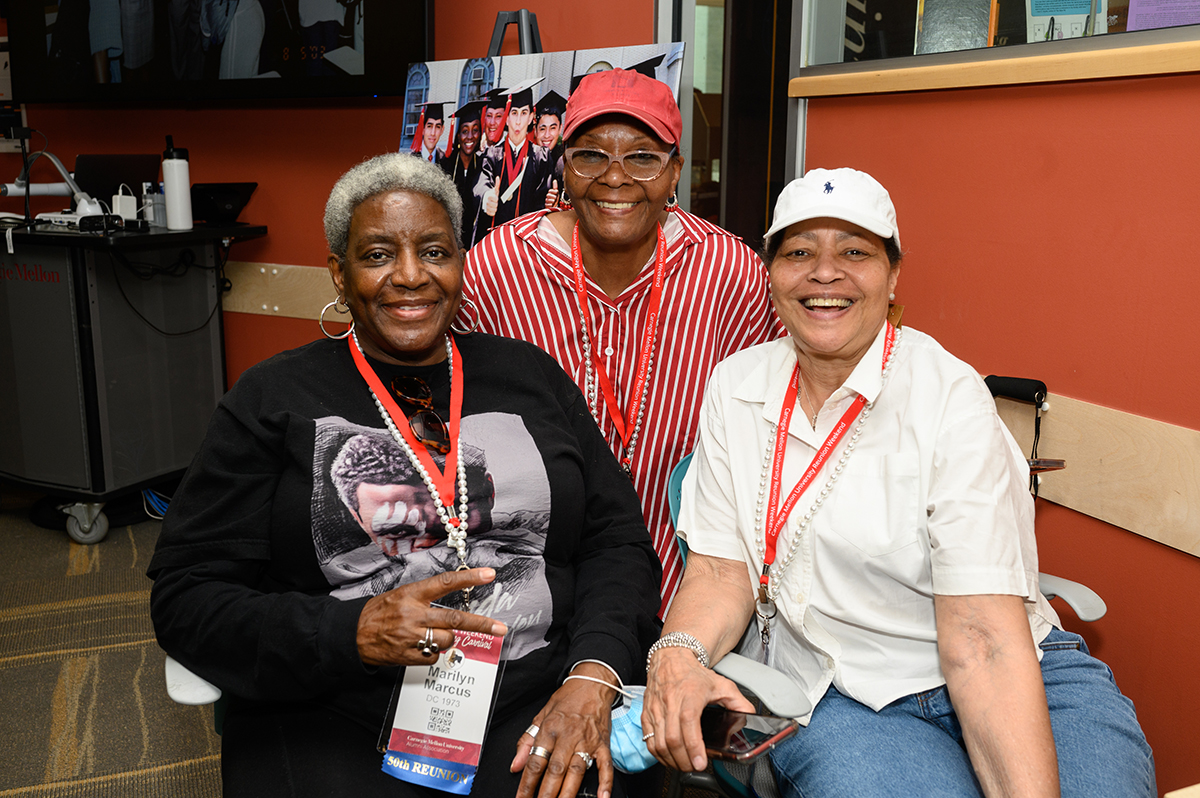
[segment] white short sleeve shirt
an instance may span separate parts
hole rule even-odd
[[[1024,596],[1034,640],[1039,642],[1059,620],[1038,589],[1034,515],[1027,462],[996,413],[992,397],[977,373],[922,332],[904,328],[885,385],[882,379],[883,328],[846,383],[825,402],[813,431],[801,413],[794,416],[789,432],[782,478],[781,504],[858,393],[873,403],[853,453],[799,541],[791,565],[784,571],[766,662],[798,679],[815,705],[829,685],[876,710],[901,697],[945,684],[937,653],[933,595],[1003,594]],[[745,562],[755,586],[763,564],[755,511],[769,433],[776,425],[796,356],[792,339],[785,338],[748,349],[719,363],[707,387],[696,454],[684,484],[679,527],[691,551]],[[779,540],[777,562],[792,546],[802,517],[809,511],[846,445],[844,439],[791,514]],[[754,637],[742,653],[763,659],[760,642]]]

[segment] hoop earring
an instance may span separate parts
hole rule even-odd
[[[341,340],[346,338],[353,332],[354,324],[353,319],[348,329],[343,333],[339,335],[334,335],[329,333],[324,326],[324,315],[332,306],[336,313],[344,315],[351,312],[340,294],[335,300],[327,304],[322,310],[318,322],[321,332],[328,338],[335,340]],[[341,311],[339,304],[347,309]]]
[[[470,319],[469,326],[462,328],[458,328],[454,325],[458,320],[458,314],[450,325],[450,330],[455,333],[462,335],[466,335],[474,332],[478,329],[480,317],[480,313],[477,305],[468,297],[464,295],[460,304],[459,313],[463,311],[465,306],[469,306],[468,309],[473,317]]]
[[[560,210],[571,210],[573,206],[571,198],[566,192],[565,187],[560,194],[558,206]]]
[[[664,207],[664,210],[669,213],[674,212],[678,209],[679,205],[678,200],[677,193],[673,192],[671,196],[667,201]]]

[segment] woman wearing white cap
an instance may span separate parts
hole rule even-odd
[[[1106,666],[1088,655],[1081,637],[1062,631],[1057,616],[1040,592],[1027,466],[978,374],[916,329],[898,330],[886,321],[902,258],[895,212],[887,191],[866,173],[840,169],[812,171],[783,190],[765,243],[773,303],[791,337],[743,351],[720,363],[708,384],[694,461],[684,484],[679,533],[691,550],[684,582],[664,626],[664,636],[651,650],[643,725],[650,749],[662,762],[685,771],[706,766],[696,717],[706,703],[753,711],[734,685],[703,666],[739,646],[748,622],[756,618],[758,634],[748,635],[741,650],[785,672],[802,685],[814,709],[799,719],[804,728],[770,755],[784,795],[825,796],[965,795],[1156,795],[1153,759],[1129,701],[1119,693]]]

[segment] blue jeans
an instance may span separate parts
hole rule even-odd
[[[770,754],[782,795],[806,798],[844,798],[848,796],[981,796],[981,792],[963,742],[962,732],[945,686],[901,698],[877,712],[830,687],[818,704],[809,725]],[[1107,666],[1090,655],[1080,636],[1055,629],[1039,644],[1044,653],[1041,665],[1057,753],[1062,796],[1129,798],[1157,795],[1152,753],[1139,726],[1132,702],[1120,693]]]

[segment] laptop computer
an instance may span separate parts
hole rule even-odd
[[[242,182],[240,183],[194,183],[191,188],[192,213],[195,220],[215,224],[231,224],[235,222],[257,187],[257,182]]]
[[[142,184],[149,181],[158,186],[161,156],[157,154],[81,154],[76,156],[74,179],[80,189],[94,199],[99,200],[107,207],[111,204],[113,196],[123,183],[129,190],[141,205]]]

